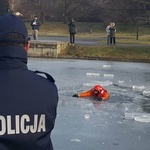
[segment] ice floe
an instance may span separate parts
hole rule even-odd
[[[73,139],[69,141],[73,142],[81,142],[81,140],[77,139]]]
[[[103,65],[103,68],[111,68],[111,65]]]
[[[133,85],[133,91],[144,91],[145,90],[145,86],[141,86]]]
[[[150,91],[146,90],[145,89],[142,93],[144,96],[149,97],[150,97]]]
[[[102,86],[108,86],[113,84],[113,82],[108,80],[106,81],[95,81],[87,83],[83,83],[83,86],[87,86],[91,87],[99,84]]]
[[[110,78],[114,78],[114,74],[104,74],[104,77]]]
[[[87,76],[100,76],[100,74],[98,73],[86,73]]]
[[[131,120],[129,119],[134,120],[139,122],[148,123],[150,122],[150,114],[140,113],[125,113],[125,119],[129,120]]]
[[[85,119],[90,119],[90,115],[89,114],[85,114],[87,115],[84,115]]]
[[[149,123],[150,121],[150,114],[145,114],[143,115],[135,116],[134,119],[135,121]]]

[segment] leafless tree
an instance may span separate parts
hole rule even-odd
[[[93,21],[108,22],[112,20],[119,22],[126,23],[140,24],[145,24],[149,22],[150,22],[150,1],[148,0],[9,0],[11,10],[21,12],[24,16],[26,18],[31,18],[35,15],[39,15],[44,22],[45,17],[47,20],[62,21],[65,23],[67,22],[69,18],[74,17],[78,20],[81,21]]]

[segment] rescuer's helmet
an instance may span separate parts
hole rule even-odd
[[[92,90],[94,95],[97,96],[99,95],[102,89],[103,88],[99,85],[98,85],[94,86],[94,88]]]

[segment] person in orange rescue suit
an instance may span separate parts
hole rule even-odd
[[[95,85],[93,88],[87,91],[81,93],[75,94],[74,93],[73,97],[85,98],[83,97],[93,97],[99,100],[107,100],[109,98],[109,94],[108,91],[101,86],[99,85]]]

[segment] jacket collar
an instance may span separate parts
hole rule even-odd
[[[17,46],[3,46],[5,47],[0,47],[0,69],[10,69],[14,68],[12,69],[18,68],[23,69],[27,69],[27,53],[24,48]]]

